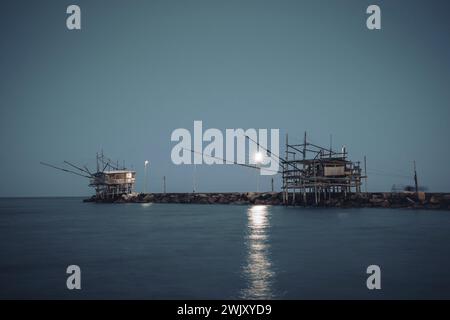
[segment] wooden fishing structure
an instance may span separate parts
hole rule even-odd
[[[314,204],[318,205],[333,197],[346,197],[351,193],[361,193],[362,179],[367,178],[366,172],[362,173],[362,169],[359,161],[355,162],[348,159],[348,152],[344,145],[339,153],[333,150],[331,144],[329,148],[322,147],[308,141],[306,131],[304,135],[303,143],[299,144],[290,144],[286,134],[285,158],[281,159],[282,171],[282,179],[283,203],[287,205],[300,203],[306,205]]]
[[[125,165],[119,166],[118,160],[115,164],[111,159],[104,156],[103,152],[96,155],[96,172],[93,172],[86,166],[81,167],[73,164],[67,161],[63,161],[66,167],[60,167],[43,162],[41,164],[58,170],[84,177],[89,179],[89,186],[94,188],[96,192],[96,200],[104,200],[113,199],[124,194],[130,194],[134,191],[136,175],[135,171],[126,169]]]

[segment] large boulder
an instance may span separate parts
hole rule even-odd
[[[369,199],[369,202],[373,204],[380,204],[384,202],[386,200],[382,198],[374,197],[376,198]]]
[[[270,193],[263,193],[259,195],[259,199],[261,199],[266,200],[271,198],[272,196],[272,194]]]
[[[150,202],[154,201],[154,195],[152,194],[148,194],[144,196],[143,199],[144,202]]]
[[[430,200],[430,203],[435,205],[436,204],[440,204],[441,200],[438,196],[434,195],[433,195]]]
[[[387,208],[391,206],[390,202],[388,200],[384,200],[381,204],[382,207]]]
[[[248,192],[246,195],[247,199],[252,203],[254,203],[254,202],[259,196],[260,195],[254,192]]]

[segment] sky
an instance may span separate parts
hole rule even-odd
[[[41,165],[40,160],[59,165],[65,160],[94,168],[96,152],[101,151],[137,171],[136,191],[143,191],[144,160],[150,160],[148,185],[151,192],[161,192],[162,178],[166,175],[168,192],[192,192],[194,168],[188,165],[175,166],[169,157],[175,143],[169,139],[173,130],[184,127],[192,132],[194,120],[202,120],[204,128],[257,128],[279,128],[282,154],[284,135],[288,132],[290,142],[301,141],[306,130],[311,142],[328,146],[331,133],[335,148],[345,144],[353,161],[367,159],[369,191],[389,191],[393,184],[413,184],[412,162],[416,160],[419,183],[432,191],[450,191],[450,125],[450,25],[448,1],[281,0],[87,1],[35,1],[10,0],[2,2],[0,12],[0,136],[2,179],[0,197],[25,196],[84,196],[92,194],[87,179],[60,172]],[[255,191],[257,182],[256,170],[230,165],[196,165],[197,191]],[[75,3],[81,7],[81,30],[68,30],[66,26],[66,7]],[[381,30],[368,31],[366,9],[372,3],[381,7]],[[271,177],[259,177],[260,191],[269,190]],[[280,189],[281,177],[275,175],[275,188]]]

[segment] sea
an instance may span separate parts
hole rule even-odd
[[[450,212],[425,210],[358,208],[351,209],[268,206],[169,204],[107,204],[83,203],[81,198],[1,198],[0,203],[0,299],[450,299]],[[80,268],[80,289],[69,290],[66,283],[71,274],[66,268],[74,264]],[[379,289],[369,289],[366,282],[371,275],[367,267],[379,266]]]

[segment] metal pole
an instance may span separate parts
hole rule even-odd
[[[147,185],[148,175],[148,171],[147,166],[148,168],[148,163],[149,163],[147,159],[144,163],[144,180],[145,178],[144,183],[144,193],[148,192],[147,191]]]
[[[332,134],[330,134],[330,159],[332,155]]]
[[[256,170],[256,192],[259,192],[259,177],[260,167],[259,170]]]
[[[416,194],[418,194],[418,182],[416,168],[416,163],[414,159],[414,174],[415,190]]]
[[[365,193],[367,193],[367,171],[366,160],[366,156],[364,156],[364,168],[365,184]]]
[[[285,156],[286,162],[284,167],[286,171],[283,174],[284,196],[284,204],[287,205],[288,205],[289,196],[288,189],[288,173],[289,167],[288,163],[289,159],[289,148],[288,139],[288,135],[286,132],[285,141],[286,148],[285,151]]]
[[[306,158],[306,153],[307,137],[307,133],[305,130],[304,134],[304,138],[303,151],[303,160],[307,159]]]
[[[193,193],[197,192],[196,191],[196,164],[194,163],[193,179]]]

